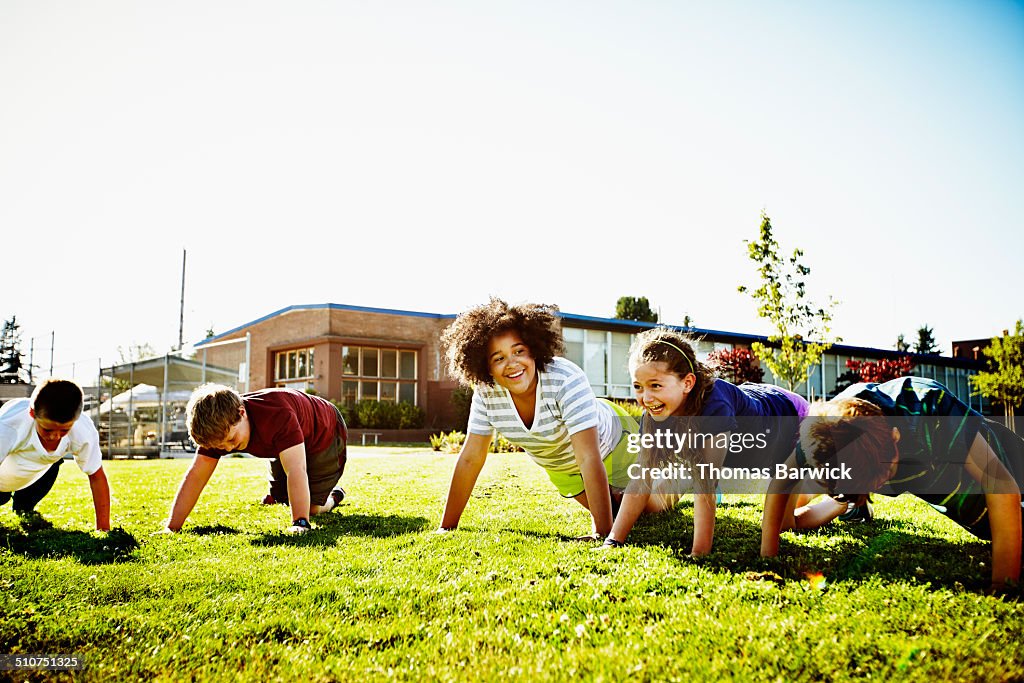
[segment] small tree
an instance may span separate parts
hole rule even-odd
[[[770,346],[755,342],[751,347],[756,356],[791,390],[807,379],[810,370],[832,344],[830,327],[835,301],[830,298],[825,306],[818,306],[807,299],[805,280],[811,269],[799,262],[804,252],[796,248],[790,258],[780,256],[780,246],[773,236],[770,218],[762,210],[759,240],[747,242],[749,258],[757,264],[761,283],[757,289],[750,291],[744,286],[739,287],[740,292],[749,293],[758,305],[758,315],[769,320],[775,331],[769,338]],[[804,339],[815,339],[819,341],[808,342]]]
[[[875,361],[860,361],[851,359],[846,362],[846,367],[857,374],[862,382],[881,383],[909,375],[915,365],[909,357],[904,356],[897,358]]]
[[[990,345],[983,350],[983,354],[988,358],[988,370],[969,377],[975,395],[980,394],[1003,405],[1007,427],[1015,430],[1014,410],[1024,404],[1024,321],[1018,320],[1013,334],[1005,333],[1003,337],[996,337],[991,340]]]
[[[618,299],[616,306],[615,317],[619,319],[632,320],[643,322],[658,323],[658,316],[651,308],[647,297],[635,297],[623,296]]]
[[[894,349],[900,352],[906,352],[910,351],[910,345],[906,342],[904,334],[900,333],[896,341]]]
[[[23,355],[21,351],[21,339],[20,326],[16,320],[16,315],[9,320],[4,322],[0,338],[0,383],[10,383],[14,384],[26,382],[26,368],[23,363]]]
[[[918,339],[914,346],[914,351],[920,354],[935,355],[939,355],[939,349],[934,334],[934,330],[927,325],[923,325],[918,331]]]
[[[726,349],[713,351],[708,356],[708,362],[715,370],[718,376],[734,384],[741,384],[745,382],[760,383],[764,378],[764,371],[760,367],[754,354],[748,348],[738,348],[730,350]]]

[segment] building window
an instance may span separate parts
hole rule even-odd
[[[281,386],[300,389],[308,389],[314,377],[314,348],[297,349],[276,352],[274,365],[275,369],[275,382],[277,386]]]
[[[342,384],[342,400],[347,406],[364,399],[417,404],[418,363],[416,350],[390,348],[343,346],[342,351],[342,369],[344,377]]]
[[[563,331],[563,338],[565,345],[565,357],[583,369],[596,395],[600,397],[625,398],[632,397],[632,385],[628,365],[628,352],[634,336],[634,334],[566,327]]]

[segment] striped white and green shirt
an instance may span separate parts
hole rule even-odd
[[[620,439],[622,426],[619,419],[608,404],[597,400],[584,372],[572,362],[557,356],[538,374],[536,410],[532,426],[526,428],[515,407],[510,393],[504,387],[479,385],[474,392],[468,426],[469,433],[490,436],[495,430],[512,443],[523,448],[536,463],[547,470],[571,474],[580,473],[571,446],[571,435],[596,426],[602,459],[609,454]]]

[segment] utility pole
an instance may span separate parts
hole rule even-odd
[[[180,308],[179,323],[179,329],[178,352],[180,353],[183,348],[183,330],[184,308],[185,286],[186,262],[187,251],[183,248],[182,270]]]

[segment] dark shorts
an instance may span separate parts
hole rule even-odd
[[[337,435],[328,448],[318,453],[306,453],[306,466],[309,485],[311,505],[323,505],[343,474],[347,459],[347,446],[344,436],[346,430],[343,417],[336,408],[338,421]],[[280,460],[276,458],[270,461],[270,492],[276,503],[288,503],[287,477]]]

